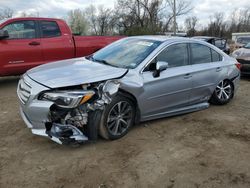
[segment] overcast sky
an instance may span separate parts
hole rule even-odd
[[[114,7],[115,0],[0,0],[0,8],[7,7],[13,9],[15,13],[14,16],[19,16],[23,12],[35,14],[39,13],[39,17],[49,17],[66,18],[67,12],[70,10],[79,8],[82,9],[90,5],[90,4],[97,5],[103,5],[107,7]],[[217,12],[224,12],[226,17],[230,16],[230,14],[234,9],[239,8],[250,8],[250,0],[192,0],[192,6],[194,7],[193,11],[188,15],[194,15],[198,17],[200,25],[209,21],[209,16]],[[183,17],[178,19],[180,23],[184,19]]]

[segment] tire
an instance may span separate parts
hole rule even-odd
[[[221,105],[227,104],[233,97],[234,89],[233,83],[229,80],[224,80],[219,83],[211,97],[210,101],[212,104]]]
[[[92,141],[96,141],[98,139],[98,135],[99,121],[97,120],[100,120],[102,115],[102,111],[99,110],[95,110],[97,111],[90,112],[88,118],[88,123],[86,129],[86,135],[87,135],[89,140]]]
[[[113,140],[118,139],[126,135],[129,130],[134,124],[136,111],[135,110],[135,105],[133,101],[126,97],[119,95],[118,95],[113,98],[111,103],[106,106],[102,114],[102,116],[100,122],[99,133],[102,138],[109,140]]]

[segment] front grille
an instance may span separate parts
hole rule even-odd
[[[23,104],[26,104],[28,101],[31,94],[31,87],[23,78],[21,79],[20,80],[18,84],[17,93],[20,100]]]

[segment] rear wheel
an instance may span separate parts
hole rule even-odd
[[[112,140],[121,138],[122,137],[129,131],[130,127],[134,124],[135,116],[135,107],[133,101],[123,96],[121,96],[117,95],[117,96],[113,98],[111,104],[107,105],[103,113],[100,124],[99,133],[103,138]]]
[[[234,90],[232,82],[229,80],[224,80],[220,82],[216,88],[212,96],[210,101],[212,102],[210,103],[221,105],[225,104],[229,102],[233,96],[233,90]]]

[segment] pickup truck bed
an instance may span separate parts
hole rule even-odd
[[[119,36],[82,36],[74,36],[76,49],[76,53],[75,55],[76,57],[80,57],[92,54],[92,53],[97,51],[107,45],[117,40],[121,39],[121,37]]]

